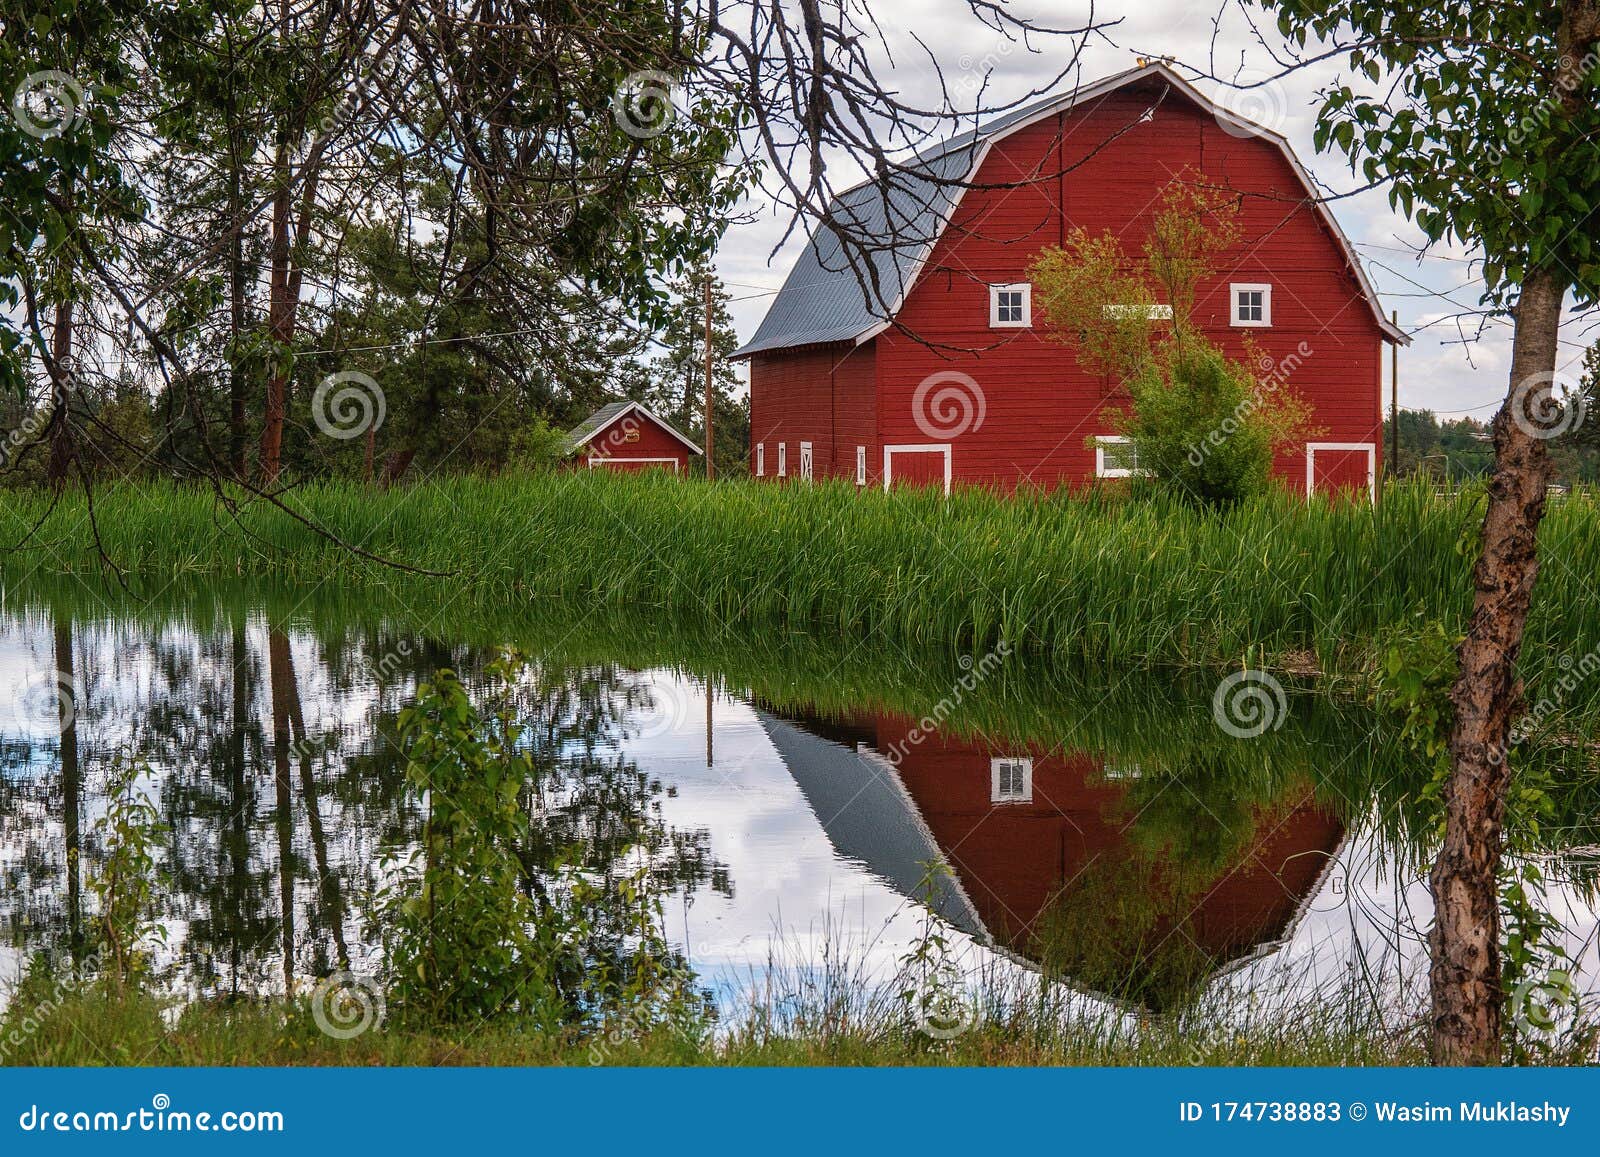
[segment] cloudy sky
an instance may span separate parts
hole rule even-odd
[[[1332,209],[1356,248],[1387,309],[1394,309],[1415,343],[1400,354],[1400,403],[1405,407],[1434,409],[1443,417],[1468,414],[1487,421],[1505,394],[1510,352],[1509,326],[1500,321],[1478,339],[1472,318],[1458,324],[1445,318],[1478,305],[1482,282],[1479,270],[1463,250],[1439,247],[1419,261],[1420,231],[1389,209],[1384,192],[1374,191],[1337,201]],[[1222,0],[1099,0],[1096,20],[1120,20],[1082,54],[1082,80],[1087,82],[1134,66],[1137,55],[1174,57],[1175,63],[1249,82],[1275,74],[1272,59],[1250,25],[1252,16],[1269,44],[1278,43],[1276,28],[1257,11],[1228,6],[1214,35],[1212,21]],[[1065,66],[1071,48],[1065,40],[1043,40],[1035,54],[1005,40],[972,16],[964,0],[867,0],[883,24],[898,65],[879,74],[911,100],[937,101],[935,76],[904,29],[911,29],[938,56],[947,77],[993,64],[988,87],[994,102],[1014,99],[1047,82]],[[742,341],[754,332],[795,257],[796,242],[770,256],[787,222],[758,197],[747,207],[755,219],[732,227],[719,252],[718,266],[732,293],[734,317]],[[1204,81],[1198,86],[1251,119],[1286,135],[1301,160],[1328,188],[1341,193],[1358,185],[1340,156],[1317,156],[1311,148],[1318,89],[1340,71],[1334,64],[1261,89],[1237,93]],[[1047,4],[1024,0],[1010,7],[1016,14],[1039,11],[1041,21],[1060,27],[1083,22],[1088,3]],[[1577,321],[1569,322],[1561,355],[1567,376],[1575,378],[1584,347],[1596,337]]]

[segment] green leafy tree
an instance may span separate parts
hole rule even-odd
[[[1464,4],[1451,0],[1407,0],[1379,5],[1362,0],[1254,0],[1276,16],[1280,33],[1316,60],[1338,55],[1348,63],[1348,78],[1324,90],[1315,138],[1318,148],[1338,150],[1368,182],[1388,182],[1391,204],[1413,218],[1431,241],[1452,241],[1475,250],[1483,266],[1486,305],[1512,314],[1514,333],[1508,399],[1493,423],[1495,458],[1474,578],[1474,600],[1450,697],[1450,775],[1444,786],[1445,831],[1430,879],[1437,913],[1430,936],[1433,1056],[1446,1064],[1497,1064],[1504,1035],[1498,880],[1511,771],[1504,757],[1520,707],[1516,665],[1538,569],[1537,538],[1552,469],[1549,443],[1563,411],[1552,390],[1563,306],[1569,292],[1583,305],[1600,297],[1600,62],[1600,2],[1561,0],[1535,4]]]
[[[645,403],[697,443],[705,445],[705,384],[706,284],[710,281],[712,305],[711,323],[713,407],[713,449],[716,475],[720,477],[744,474],[748,469],[749,439],[748,401],[738,396],[740,380],[728,358],[739,344],[728,307],[729,293],[707,261],[670,281],[671,302],[652,354],[641,365]]]
[[[1124,388],[1132,411],[1113,408],[1105,414],[1118,432],[1131,440],[1139,468],[1180,494],[1210,504],[1230,504],[1267,487],[1276,450],[1303,439],[1309,427],[1308,410],[1282,382],[1263,380],[1247,365],[1227,356],[1192,325],[1192,313],[1201,284],[1212,275],[1214,262],[1238,241],[1236,199],[1208,190],[1199,174],[1183,174],[1166,188],[1144,244],[1142,264],[1129,258],[1117,237],[1108,232],[1097,238],[1075,229],[1062,247],[1043,250],[1028,272],[1050,336],[1074,349],[1086,370],[1112,378]],[[1160,306],[1171,307],[1170,324],[1155,317]]]

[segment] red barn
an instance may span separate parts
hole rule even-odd
[[[1249,337],[1266,377],[1285,383],[1310,404],[1321,434],[1276,462],[1276,472],[1296,488],[1372,490],[1382,442],[1382,356],[1385,343],[1409,340],[1387,317],[1352,248],[1283,137],[1219,108],[1164,64],[1153,63],[1020,109],[921,156],[916,172],[858,186],[838,196],[832,211],[883,242],[866,253],[847,251],[836,234],[821,228],[791,272],[754,337],[733,356],[750,360],[752,476],[852,478],[859,485],[969,483],[1011,488],[1025,481],[1047,486],[1129,474],[1137,468],[1105,413],[1119,405],[1120,385],[1080,368],[1074,353],[1037,330],[1025,271],[1043,248],[1060,244],[1072,228],[1117,234],[1128,252],[1141,250],[1152,212],[1169,182],[1187,170],[1239,194],[1241,239],[1215,278],[1200,287],[1193,318],[1230,356],[1243,357]],[[875,271],[876,288],[861,289],[866,266]]]
[[[570,451],[579,456],[586,467],[625,471],[659,468],[682,474],[686,472],[690,456],[702,453],[700,448],[670,425],[636,401],[619,401],[603,407],[566,435]]]

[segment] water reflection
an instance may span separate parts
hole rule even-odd
[[[386,882],[384,860],[418,844],[424,803],[407,785],[395,720],[419,683],[443,665],[480,673],[486,654],[375,629],[313,635],[253,614],[205,623],[174,621],[157,628],[112,619],[51,623],[25,612],[8,618],[0,635],[0,679],[11,694],[0,746],[0,854],[6,887],[0,905],[15,968],[33,952],[81,952],[86,915],[81,876],[94,873],[101,851],[91,833],[111,759],[124,753],[150,768],[149,791],[169,827],[160,917],[168,932],[163,972],[175,988],[210,998],[298,990],[307,979],[358,964],[371,969],[378,938],[371,922],[373,900]],[[661,806],[671,789],[617,747],[653,699],[648,677],[610,665],[571,670],[534,665],[513,691],[533,774],[522,790],[527,823],[516,851],[530,888],[556,870],[584,873],[604,899],[613,873],[633,872],[642,854],[654,884],[684,898],[704,889],[731,896],[733,881],[713,856],[707,829],[665,824]],[[627,952],[617,914],[598,902],[589,914],[587,948],[617,968]],[[36,690],[52,668],[64,674],[72,705],[58,715],[38,710]]]
[[[1346,827],[1303,786],[1268,804],[1235,808],[1226,800],[1207,801],[1173,778],[1145,791],[1140,767],[1033,744],[923,734],[917,721],[899,714],[859,714],[840,720],[784,721],[765,713],[762,722],[834,844],[909,895],[923,896],[943,917],[979,941],[996,944],[1081,985],[1112,996],[1165,1005],[1215,969],[1282,940],[1334,861]],[[926,872],[935,861],[950,865],[949,875]]]
[[[499,643],[516,642],[533,660],[514,692],[533,772],[520,797],[527,820],[517,851],[530,889],[571,870],[604,883],[633,872],[640,853],[665,902],[666,933],[705,981],[724,998],[771,962],[775,937],[803,967],[855,951],[881,976],[902,954],[925,903],[976,953],[1007,967],[1042,971],[1085,991],[1161,1010],[1218,980],[1304,966],[1343,976],[1370,950],[1414,967],[1428,914],[1414,894],[1427,837],[1413,776],[1360,707],[1325,698],[1296,700],[1288,727],[1245,743],[1219,732],[1208,714],[1209,689],[1151,680],[1074,681],[1017,665],[997,673],[931,734],[913,721],[951,685],[953,659],[884,660],[869,650],[651,636],[661,624],[545,624],[509,619],[489,637],[478,621],[436,616],[422,626],[382,609],[305,605],[299,597],[212,597],[199,593],[162,608],[29,603],[0,613],[0,912],[6,934],[0,972],[14,975],[31,952],[82,950],[106,769],[116,753],[133,753],[150,767],[150,789],[167,821],[164,976],[174,990],[233,1000],[297,989],[334,970],[378,971],[375,899],[395,877],[386,863],[419,844],[425,810],[407,779],[396,720],[425,678],[448,666],[478,691]],[[1557,852],[1596,844],[1593,780],[1556,773],[1556,813],[1525,849]],[[1560,880],[1579,965],[1594,976],[1594,861],[1577,857]],[[597,906],[587,949],[597,961],[626,958],[630,926]]]

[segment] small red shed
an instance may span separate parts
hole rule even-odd
[[[617,471],[632,471],[661,468],[681,475],[686,472],[690,456],[703,453],[701,448],[637,401],[618,401],[601,408],[567,434],[569,446],[587,468],[602,468]]]

